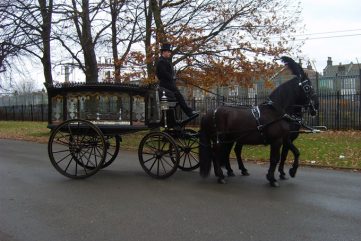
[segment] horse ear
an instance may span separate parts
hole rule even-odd
[[[288,66],[291,69],[292,73],[302,79],[305,79],[307,77],[302,67],[291,58],[286,56],[282,56],[281,58],[282,62]]]

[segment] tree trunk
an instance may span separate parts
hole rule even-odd
[[[84,56],[85,70],[86,79],[86,83],[97,83],[98,81],[98,68],[96,59],[95,48],[92,37],[91,30],[91,25],[89,13],[89,0],[82,0],[82,10],[83,12],[81,16],[82,20],[82,30],[81,43],[83,51]]]
[[[112,37],[111,35],[112,48],[114,63],[114,76],[115,82],[120,82],[120,69],[121,65],[118,53],[117,42],[117,22],[117,18],[119,13],[118,8],[118,0],[113,0],[115,1],[110,3],[111,15],[111,27]]]
[[[153,13],[155,23],[156,27],[156,35],[157,43],[163,43],[167,42],[167,39],[165,34],[164,27],[161,17],[161,6],[158,5],[158,1],[156,0],[150,0],[150,6]]]
[[[146,30],[145,43],[146,63],[147,67],[148,79],[153,79],[155,78],[155,74],[153,56],[151,42],[152,28],[151,30],[153,15],[152,8],[149,6],[147,6],[147,0],[144,0],[145,15],[146,19]]]
[[[44,73],[45,83],[51,85],[53,82],[52,74],[51,53],[50,39],[51,33],[52,18],[53,4],[53,0],[49,0],[48,7],[46,4],[47,0],[38,0],[43,21],[42,30],[42,37],[41,35],[43,42],[43,55],[41,59],[41,60],[43,67]]]

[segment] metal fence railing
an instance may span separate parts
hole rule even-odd
[[[9,120],[32,121],[47,121],[48,117],[48,100],[47,93],[43,92],[37,92],[35,93],[24,94],[18,95],[4,95],[0,96],[0,120]]]
[[[313,85],[317,91],[320,103],[318,115],[315,117],[309,117],[306,113],[304,117],[306,122],[310,125],[325,125],[328,129],[341,130],[361,130],[361,102],[360,91],[361,75],[359,76],[352,76],[338,77],[333,79],[329,78],[311,80],[315,82]],[[0,120],[38,121],[47,121],[48,117],[48,100],[47,93],[41,92],[26,95],[0,96]],[[252,95],[253,97],[242,96],[208,97],[201,99],[195,98],[187,101],[191,106],[202,113],[204,113],[226,103],[237,105],[244,105],[248,106],[257,105],[263,102],[268,95],[265,91],[263,95]],[[200,118],[196,118],[191,124],[198,126],[200,122]]]
[[[318,115],[314,117],[310,116],[307,112],[304,115],[304,120],[308,125],[315,126],[325,126],[329,129],[338,130],[361,130],[361,101],[360,93],[350,94],[343,94],[339,91],[323,91],[319,93],[319,106]],[[234,104],[236,103],[244,105],[256,105],[261,103],[266,100],[266,96],[257,96],[254,98],[241,98],[236,101],[233,99],[229,99],[217,100],[217,99],[193,101],[190,102],[194,108],[204,113],[208,110],[213,109],[225,102]],[[201,120],[197,119],[192,123],[198,126]]]
[[[24,121],[47,121],[48,119],[48,105],[42,104],[38,105],[22,105],[4,106],[0,106],[0,120],[4,120],[9,121],[7,120]]]
[[[47,105],[48,101],[48,97],[46,92],[45,92],[39,91],[41,92],[37,92],[25,94],[15,94],[3,95],[5,94],[0,95],[0,107],[7,106],[19,106],[23,105],[26,106],[35,105],[39,105],[43,104]]]
[[[333,92],[325,91],[319,93],[319,101],[320,103],[318,115],[315,117],[311,117],[305,112],[304,118],[307,124],[312,125],[322,125],[327,126],[328,129],[341,130],[348,130],[352,129],[357,130],[361,130],[361,100],[360,93],[352,94],[346,94],[339,91]],[[22,105],[0,106],[0,120],[34,121],[47,121],[48,115],[48,104],[30,104],[28,105]],[[208,98],[201,100],[192,99],[188,101],[191,106],[202,113],[204,113],[226,103],[237,105],[247,105],[249,106],[256,105],[265,101],[266,96],[256,96],[253,98]],[[199,117],[190,124],[197,126],[201,122]]]

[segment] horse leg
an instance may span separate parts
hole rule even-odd
[[[271,144],[270,159],[270,164],[268,172],[266,176],[267,179],[272,187],[278,187],[279,185],[279,184],[275,178],[274,175],[278,162],[280,158],[280,149],[282,144],[282,140],[277,140]]]
[[[284,172],[284,168],[285,162],[287,158],[288,152],[290,148],[290,140],[284,140],[283,143],[282,148],[280,161],[278,169],[279,173],[279,176],[281,180],[287,180],[286,173]]]
[[[297,147],[291,142],[289,147],[292,152],[294,156],[294,161],[292,165],[292,167],[289,171],[290,176],[293,178],[296,176],[297,170],[299,166],[299,159],[300,153]]]
[[[224,149],[224,157],[223,155],[222,159],[224,162],[225,167],[227,171],[227,176],[230,177],[234,177],[235,175],[232,168],[231,169],[230,160],[230,154],[233,144],[234,143],[227,143],[229,144],[224,144],[225,148]]]
[[[204,131],[201,127],[201,130],[199,134],[199,143],[200,141],[199,150],[199,162],[200,166],[199,171],[200,169],[200,175],[203,177],[208,177],[210,173],[212,162],[214,159],[214,150],[212,145],[212,141],[209,135],[207,135],[207,131]],[[201,125],[203,124],[202,122]]]
[[[245,167],[243,163],[243,161],[241,155],[243,145],[241,143],[237,142],[236,141],[236,146],[235,144],[234,150],[237,160],[238,166],[241,171],[242,175],[247,176],[249,175],[248,171]]]
[[[222,160],[223,155],[224,157],[224,152],[222,152],[222,151],[224,147],[222,144],[215,144],[214,153],[215,154],[214,156],[213,163],[215,175],[218,177],[218,183],[222,184],[226,184],[225,177],[224,175],[220,164]]]

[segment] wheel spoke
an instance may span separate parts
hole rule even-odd
[[[198,160],[196,156],[194,156],[195,153],[194,152],[190,152],[189,155],[189,157],[192,157],[194,161],[195,159],[198,163]]]
[[[57,163],[58,164],[62,162],[64,160],[66,160],[64,159],[72,155],[70,154],[72,153],[70,153],[64,157],[55,163]]]
[[[154,150],[158,150],[157,149],[155,146],[149,145],[152,143],[146,142],[145,145],[149,148]]]
[[[156,162],[159,162],[157,158],[155,158],[154,162],[152,164],[149,169],[150,172],[153,168]],[[150,161],[149,159],[148,161]]]
[[[73,158],[72,156],[68,163],[64,171],[67,172],[67,171],[69,167],[71,162],[72,162]]]
[[[172,168],[174,166],[172,165],[168,162],[168,160],[163,157],[161,158],[163,167],[164,167],[164,163],[163,165],[164,161],[168,166]],[[172,163],[174,164],[173,161]]]
[[[69,146],[69,142],[70,136],[68,135],[63,135],[61,132],[62,136],[58,137],[57,138],[55,142],[58,144],[62,144],[68,146]]]
[[[69,149],[65,149],[63,150],[55,151],[52,153],[58,153],[69,152]],[[70,154],[69,153],[69,155],[70,155]]]

